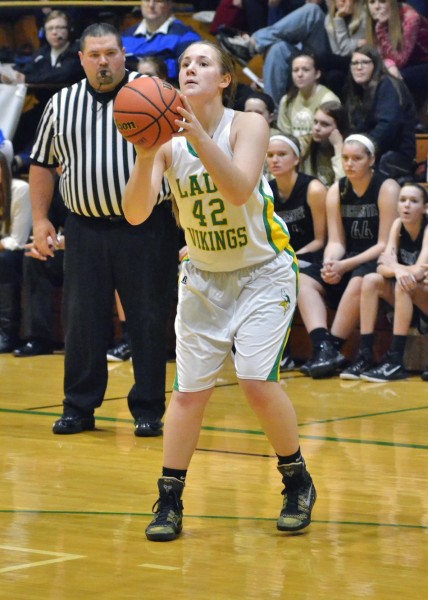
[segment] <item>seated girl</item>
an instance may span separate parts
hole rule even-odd
[[[378,169],[388,177],[398,178],[409,177],[413,172],[416,149],[416,138],[415,134],[416,114],[414,103],[409,91],[404,83],[388,73],[378,52],[369,46],[362,46],[352,54],[350,72],[348,79],[345,105],[348,112],[351,132],[368,134],[374,141],[377,149]]]
[[[303,51],[292,59],[292,78],[293,84],[289,92],[281,99],[278,112],[277,123],[279,129],[284,133],[293,135],[298,138],[302,145],[302,154],[306,149],[303,138],[312,132],[314,114],[319,105],[327,101],[335,101],[340,103],[339,98],[330,90],[319,83],[321,73],[315,56]]]
[[[325,204],[327,191],[324,185],[314,177],[303,173],[299,171],[300,155],[300,148],[298,140],[292,135],[275,135],[270,138],[267,155],[268,168],[274,179],[269,181],[274,197],[274,210],[287,224],[292,245],[299,260],[300,267],[321,259],[326,239],[326,211]]]
[[[320,264],[326,239],[326,214],[325,203],[327,190],[322,183],[312,176],[299,172],[300,148],[298,140],[291,135],[275,135],[270,138],[267,155],[267,165],[274,178],[269,182],[274,196],[274,212],[284,219],[290,233],[290,239],[297,256],[301,269],[315,261]],[[291,356],[289,343],[284,350],[280,365],[281,373],[293,369],[295,365]]]
[[[428,193],[421,185],[413,183],[405,183],[401,189],[398,206],[399,217],[395,220],[390,232],[386,249],[379,258],[377,272],[364,277],[361,293],[360,322],[361,338],[359,352],[355,361],[339,375],[344,379],[362,379],[374,382],[383,382],[401,380],[407,377],[403,362],[405,346],[415,306],[419,309],[424,317],[428,320],[428,286],[424,281],[426,264],[428,263],[428,219],[426,211],[428,203]],[[373,365],[373,348],[375,324],[378,312],[379,299],[385,300],[389,305],[394,306],[393,335],[391,349],[378,367]]]
[[[408,5],[397,0],[367,0],[366,8],[367,16],[367,43],[378,49],[387,68],[392,75],[404,80],[411,92],[418,96],[426,97],[427,89],[426,81],[428,76],[428,19]]]
[[[376,261],[385,248],[389,231],[396,216],[399,187],[396,181],[384,177],[373,169],[375,161],[375,148],[373,142],[365,135],[351,135],[345,139],[342,154],[345,177],[334,184],[327,193],[327,245],[325,249],[322,268],[312,265],[301,274],[298,304],[302,319],[311,339],[314,350],[312,359],[302,366],[302,372],[315,378],[326,377],[343,368],[346,361],[340,350],[359,320],[361,286],[364,275],[376,271]],[[330,332],[327,327],[327,305],[337,308]]]
[[[336,181],[344,176],[342,161],[342,154],[343,140],[346,135],[348,126],[347,115],[343,106],[339,103],[335,101],[329,101],[321,104],[315,113],[311,136],[309,138],[309,145],[302,166],[303,172],[316,177],[325,185],[329,187]]]

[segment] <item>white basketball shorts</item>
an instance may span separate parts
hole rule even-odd
[[[231,272],[211,272],[198,270],[190,261],[183,262],[179,285],[179,296],[175,328],[177,341],[176,350],[176,374],[174,390],[192,392],[208,389],[214,386],[219,373],[233,346],[235,347],[235,365],[237,378],[270,381],[278,381],[280,360],[287,341],[296,304],[298,285],[298,269],[293,255],[284,251],[269,262]]]

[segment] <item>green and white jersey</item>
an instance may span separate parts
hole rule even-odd
[[[267,180],[261,175],[257,186],[246,203],[241,206],[236,206],[226,201],[218,191],[212,179],[189,142],[184,137],[172,139],[172,163],[166,174],[175,197],[179,210],[180,222],[184,230],[190,260],[199,269],[214,272],[227,272],[259,264],[272,259],[283,250],[293,251],[289,245],[289,234],[285,222],[274,213],[273,195]],[[233,110],[225,109],[223,116],[212,138],[229,158],[233,155],[230,143],[231,125],[235,115]]]

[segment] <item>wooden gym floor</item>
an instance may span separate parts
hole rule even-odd
[[[143,531],[149,521],[162,459],[162,439],[135,439],[125,399],[131,382],[131,363],[112,365],[106,400],[97,413],[97,431],[70,436],[53,436],[50,425],[61,413],[63,356],[17,359],[5,354],[0,357],[1,472],[0,477],[0,598],[10,600],[66,600],[83,599],[112,600],[172,598],[187,600],[260,600],[428,599],[428,464],[427,460],[428,384],[415,377],[393,384],[373,384],[335,379],[314,381],[294,371],[283,376],[282,383],[294,401],[299,418],[302,448],[319,493],[308,532],[292,536],[279,533],[274,525],[282,503],[281,487],[272,452],[242,396],[230,365],[222,374],[207,413],[188,479],[184,497],[185,515],[184,532],[179,540],[169,543],[149,543]],[[172,389],[174,363],[169,364],[167,386]]]

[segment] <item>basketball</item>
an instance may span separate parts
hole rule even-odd
[[[173,134],[179,130],[174,121],[177,119],[182,120],[181,116],[177,111],[177,106],[183,106],[177,90],[169,83],[157,77],[143,77],[128,82],[118,93],[114,103],[114,121],[120,133],[131,143],[141,143],[148,149],[158,146],[170,140]]]

